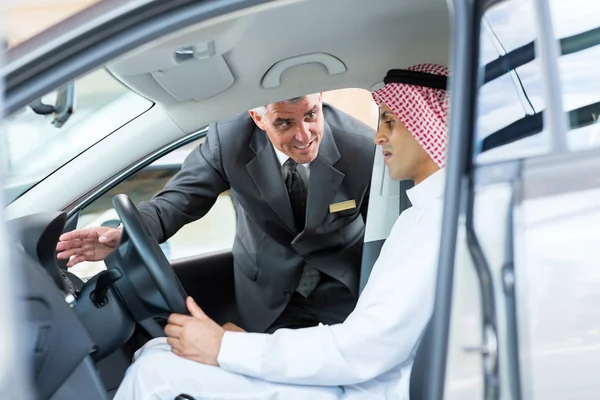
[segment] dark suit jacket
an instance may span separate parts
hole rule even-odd
[[[284,310],[296,288],[305,262],[345,284],[357,298],[366,213],[374,155],[373,130],[365,125],[325,103],[324,108],[325,127],[317,158],[311,163],[307,204],[307,218],[304,232],[297,232],[280,165],[273,148],[265,132],[259,129],[247,113],[211,125],[205,141],[187,157],[180,172],[149,202],[143,203],[139,207],[150,231],[159,242],[165,241],[186,224],[204,216],[214,204],[219,194],[230,189],[237,207],[238,225],[233,247],[235,285],[238,310],[244,329],[263,332]],[[356,200],[356,208],[334,213],[329,212],[329,205],[348,200]],[[335,303],[323,306],[335,307]]]

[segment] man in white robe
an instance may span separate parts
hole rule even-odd
[[[153,339],[139,350],[114,399],[140,400],[173,399],[183,393],[197,399],[408,399],[410,374],[415,350],[433,309],[441,228],[448,105],[448,96],[445,90],[403,83],[389,83],[372,95],[381,109],[381,122],[375,141],[382,149],[390,177],[397,180],[412,179],[416,185],[406,192],[413,206],[400,215],[384,245],[355,309],[343,323],[330,326],[323,325],[295,330],[281,329],[271,334],[247,333],[239,329],[225,330],[209,318],[190,297],[187,302],[191,316],[172,314],[165,329],[168,338]],[[447,76],[449,71],[441,65],[420,64],[407,69],[418,72]]]

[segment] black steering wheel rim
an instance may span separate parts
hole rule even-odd
[[[187,295],[169,262],[156,240],[149,232],[144,223],[141,214],[137,208],[126,194],[118,194],[112,198],[113,205],[123,225],[123,231],[120,246],[125,242],[130,241],[146,270],[147,274],[141,274],[136,263],[121,263],[120,267],[124,272],[133,287],[144,304],[149,305],[151,309],[162,309],[166,308],[165,312],[184,314],[188,313],[185,301]],[[163,301],[154,295],[158,292]],[[127,256],[122,259],[127,261]],[[147,275],[152,278],[147,280]]]

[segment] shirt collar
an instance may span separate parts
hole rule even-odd
[[[423,206],[433,201],[442,197],[444,193],[445,181],[445,169],[441,168],[417,185],[406,191],[407,195],[413,206]]]
[[[290,157],[284,153],[280,151],[271,143],[272,146],[276,154],[276,155],[281,167],[282,165],[282,168],[284,164]],[[307,163],[302,165],[308,168],[310,165],[310,163]]]

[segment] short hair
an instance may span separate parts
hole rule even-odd
[[[271,104],[279,103],[294,104],[300,103],[302,101],[306,98],[306,95],[304,96],[295,97],[288,99],[272,103]],[[253,109],[254,113],[255,112],[262,117],[264,117],[267,111],[267,109],[268,103],[267,105],[261,106]]]

